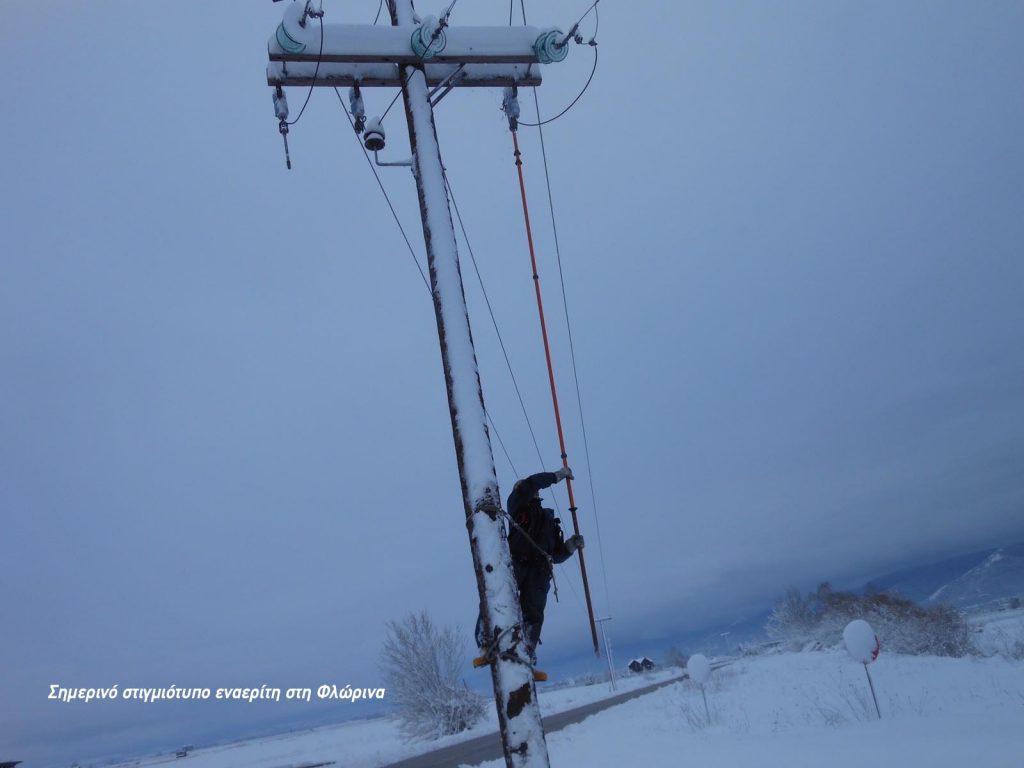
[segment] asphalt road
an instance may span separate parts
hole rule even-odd
[[[499,738],[496,732],[394,763],[385,768],[451,768],[463,764],[473,765],[484,761],[500,759],[503,755]],[[574,709],[544,717],[543,722],[547,734],[557,731],[567,726],[581,721],[589,716],[616,705],[654,691],[682,679],[683,675],[579,707]]]

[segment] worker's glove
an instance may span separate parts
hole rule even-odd
[[[559,482],[566,479],[573,480],[575,479],[571,469],[567,467],[562,467],[564,468],[558,470],[554,473],[556,476]]]
[[[570,537],[566,542],[566,546],[570,553],[572,553],[580,549],[584,548],[584,540],[583,536],[578,534]]]

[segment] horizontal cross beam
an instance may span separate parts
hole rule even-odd
[[[267,65],[267,85],[297,86],[349,87],[358,83],[362,87],[398,87],[402,86],[398,65],[382,63],[321,63],[318,70],[315,62],[290,63],[273,61]],[[522,64],[468,64],[447,84],[457,87],[480,87],[539,86],[542,81],[539,66]],[[435,87],[459,69],[455,64],[431,63],[424,64],[428,86]]]
[[[303,28],[296,24],[288,24],[284,49],[279,33],[270,38],[268,49],[270,61],[301,62],[316,61],[338,63],[419,63],[422,58],[413,51],[411,40],[420,27],[410,26],[323,24],[323,52],[320,51],[320,26],[309,19]],[[443,46],[439,38],[428,60],[438,63],[491,63],[540,63],[534,43],[552,30],[535,27],[511,26],[471,27],[447,27],[443,32]]]

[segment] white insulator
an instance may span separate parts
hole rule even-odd
[[[368,151],[376,152],[384,149],[386,142],[386,136],[380,117],[374,117],[366,122],[364,129],[363,136],[364,145]]]
[[[279,120],[287,120],[289,113],[288,103],[283,89],[279,87],[273,91],[273,100],[275,115]]]
[[[357,87],[354,86],[349,89],[349,94],[350,110],[355,118],[361,118],[365,117],[365,111],[363,99],[361,94]]]

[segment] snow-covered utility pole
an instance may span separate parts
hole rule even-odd
[[[616,678],[612,653],[606,630],[605,623],[612,620],[611,616],[595,619],[600,628],[609,675],[610,687],[613,692],[617,689]]]
[[[548,766],[548,756],[511,562],[501,511],[501,503],[468,313],[466,306],[453,221],[451,216],[425,72],[423,64],[402,64],[400,72],[433,297],[468,531],[482,610],[484,636],[493,642],[491,671],[502,740],[507,766]],[[393,26],[415,25],[412,0],[388,0]]]
[[[432,109],[452,88],[472,86],[502,87],[540,85],[539,66],[566,58],[564,36],[558,29],[529,27],[449,28],[448,16],[419,18],[411,0],[387,0],[393,26],[325,24],[308,0],[293,0],[269,44],[268,84],[275,88],[274,108],[287,143],[288,110],[281,86],[353,86],[349,96],[366,149],[375,154],[386,147],[382,118],[364,119],[362,89],[375,86],[401,86],[412,152],[411,168],[416,181],[465,514],[481,606],[484,634],[487,639],[500,733],[508,768],[548,768],[548,755],[509,551],[475,352],[462,281],[456,241]]]

